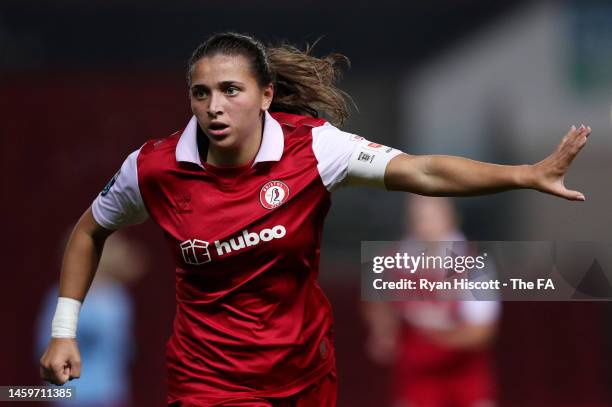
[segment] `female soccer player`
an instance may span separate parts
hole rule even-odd
[[[419,291],[419,301],[364,302],[364,314],[369,333],[366,348],[373,361],[388,364],[392,373],[389,388],[392,407],[492,407],[496,405],[496,383],[492,366],[493,359],[492,346],[497,328],[497,323],[501,307],[499,301],[460,301],[446,297],[442,299],[437,293]],[[427,245],[428,254],[445,254],[449,246],[443,242],[465,241],[465,237],[458,227],[458,216],[453,204],[448,198],[414,195],[406,200],[405,211],[404,237],[398,248],[398,252],[413,253],[421,250],[419,242],[442,242],[441,245]],[[429,270],[428,278],[432,281],[446,279],[445,270]]]
[[[553,154],[534,165],[510,166],[488,164],[452,156],[412,156],[339,130],[333,124],[341,124],[348,115],[344,94],[333,85],[343,56],[335,53],[321,60],[287,45],[268,49],[253,37],[232,33],[215,34],[195,49],[188,66],[189,97],[193,116],[183,131],[165,138],[149,141],[128,156],[120,170],[78,221],[66,249],[60,281],[60,292],[49,345],[40,362],[42,378],[59,385],[80,376],[80,359],[76,338],[77,315],[94,276],[106,237],[119,228],[151,218],[161,227],[176,261],[176,313],[172,335],[167,344],[168,404],[174,406],[335,406],[336,380],[331,307],[316,282],[323,221],[330,205],[330,191],[344,185],[368,185],[426,195],[474,195],[527,187],[573,200],[584,200],[582,193],[566,189],[562,180],[572,160],[586,142],[590,127],[571,128]],[[318,117],[319,112],[326,114],[331,122]]]

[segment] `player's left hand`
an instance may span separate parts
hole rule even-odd
[[[564,137],[554,152],[543,160],[531,166],[532,172],[532,187],[537,190],[571,200],[584,201],[586,197],[580,192],[567,189],[564,184],[564,178],[568,168],[573,160],[586,143],[591,131],[589,126],[581,125],[578,129],[573,125]]]

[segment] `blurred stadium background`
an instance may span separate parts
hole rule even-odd
[[[286,40],[301,46],[323,36],[314,53],[342,52],[353,61],[340,86],[352,96],[358,106],[344,130],[417,154],[455,154],[492,162],[514,164],[534,162],[549,154],[571,124],[590,123],[593,136],[568,176],[567,184],[586,193],[586,203],[571,203],[529,191],[457,200],[463,219],[462,227],[470,240],[609,240],[612,222],[610,182],[612,77],[612,3],[604,1],[528,1],[440,0],[417,2],[375,1],[186,1],[5,1],[0,2],[0,151],[3,185],[2,211],[7,227],[3,240],[3,280],[0,313],[5,325],[0,336],[0,385],[34,385],[39,383],[34,330],[45,292],[58,280],[62,237],[115,172],[125,157],[149,138],[163,137],[183,127],[190,116],[184,79],[185,62],[193,48],[213,31],[230,30],[252,33],[266,41]],[[611,406],[612,308],[607,302],[505,303],[496,354],[501,406]],[[339,406],[384,406],[389,371],[369,361],[364,352],[365,330],[359,314],[359,241],[364,240],[393,240],[400,237],[401,194],[356,189],[336,192],[326,227],[320,281],[334,306],[340,390]],[[129,289],[135,304],[136,355],[130,372],[133,406],[165,406],[164,344],[170,334],[174,308],[174,273],[160,232],[149,222],[127,231],[129,236],[144,243],[152,260],[147,276]]]

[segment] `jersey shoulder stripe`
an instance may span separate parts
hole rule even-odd
[[[151,156],[151,158],[146,158],[147,159],[153,159],[159,158],[163,155],[170,153],[174,154],[175,149],[179,139],[181,135],[181,131],[177,131],[169,136],[155,139],[150,139],[142,146],[141,151],[139,156],[139,160],[142,160],[146,157]]]
[[[271,112],[271,116],[276,120],[283,126],[297,128],[302,126],[306,126],[311,128],[321,126],[325,124],[327,120],[323,118],[316,118],[309,116],[295,114],[283,112]]]

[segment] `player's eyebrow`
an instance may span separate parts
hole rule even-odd
[[[220,85],[225,86],[234,85],[238,85],[243,86],[245,85],[241,82],[236,80],[230,80],[228,81],[224,81],[220,82]]]
[[[226,87],[231,85],[235,85],[244,86],[244,83],[241,82],[236,80],[227,80],[218,83],[219,87]],[[209,89],[206,85],[202,84],[194,84],[193,86],[192,84],[192,89],[196,89],[209,90]]]

